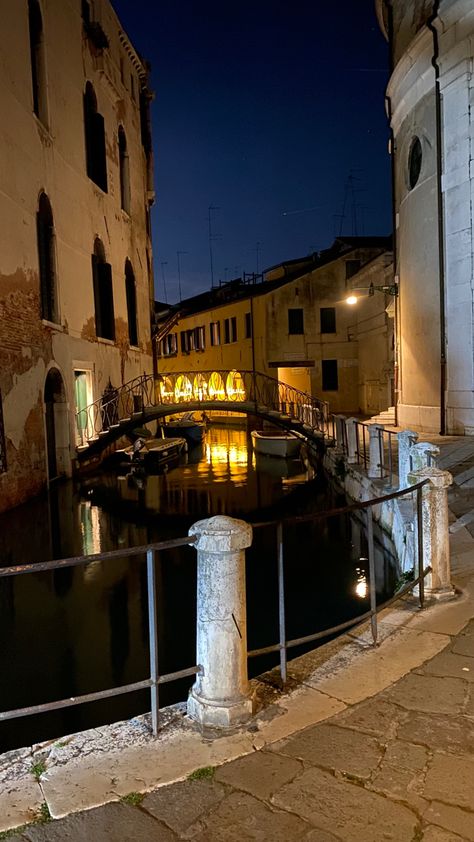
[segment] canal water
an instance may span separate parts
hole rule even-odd
[[[123,549],[124,558],[56,571],[0,579],[0,711],[47,702],[137,681],[149,676],[146,571],[145,558],[127,558],[126,548],[184,535],[194,521],[216,514],[228,514],[254,523],[325,510],[346,501],[329,490],[323,477],[309,478],[301,462],[255,457],[246,430],[210,426],[204,443],[163,475],[134,478],[105,472],[76,483],[58,484],[50,493],[0,517],[0,557],[2,566]],[[363,523],[356,517],[346,515],[287,527],[284,533],[287,639],[297,638],[335,625],[368,609],[367,552]],[[160,552],[157,557],[157,583],[159,614],[159,660],[161,674],[192,666],[195,662],[196,589],[196,552],[191,546]],[[149,711],[149,692],[141,691],[130,695],[0,724],[0,752]],[[278,610],[276,526],[256,527],[253,544],[247,555],[248,641],[251,650],[278,642]],[[393,593],[397,577],[396,564],[376,531],[376,571],[377,597],[380,602]],[[160,687],[160,705],[185,700],[191,681],[187,679]],[[249,659],[249,675],[257,675],[277,663],[277,655]]]

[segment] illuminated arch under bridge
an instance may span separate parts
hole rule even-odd
[[[110,389],[99,399],[75,414],[78,442],[77,455],[80,462],[98,453],[129,430],[155,419],[180,412],[196,410],[208,410],[229,411],[255,415],[272,422],[305,438],[319,441],[327,434],[328,410],[327,403],[263,373],[233,370],[179,372],[160,375],[143,375],[130,381],[117,389]]]

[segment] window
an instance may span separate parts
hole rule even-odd
[[[333,307],[328,307],[326,308],[320,308],[320,333],[336,333],[336,309]]]
[[[421,170],[422,162],[422,148],[421,143],[418,137],[415,137],[412,142],[409,154],[408,167],[408,177],[410,189],[413,189],[418,182]]]
[[[245,338],[251,338],[252,336],[252,323],[251,312],[247,312],[249,313],[245,313]]]
[[[288,334],[304,334],[304,323],[303,308],[289,308],[288,311]]]
[[[91,257],[92,261],[92,266],[94,297],[95,313],[96,335],[99,337],[111,340],[115,340],[115,328],[113,298],[112,272],[110,264],[106,262],[104,248],[100,239],[96,238],[94,245],[94,252]]]
[[[104,117],[98,112],[97,105],[97,101],[93,87],[91,83],[87,82],[83,99],[84,113],[85,144],[86,156],[86,169],[88,177],[105,192],[107,192],[107,178],[105,132]]]
[[[338,391],[338,365],[337,360],[322,360],[322,391]]]
[[[205,326],[200,326],[195,328],[194,332],[195,350],[201,351],[205,349]]]
[[[58,322],[56,284],[54,233],[53,215],[49,200],[45,193],[41,193],[37,213],[37,240],[39,267],[41,318],[56,323]]]
[[[130,214],[130,185],[129,162],[129,158],[127,148],[127,144],[125,132],[122,126],[120,126],[118,132],[119,162],[120,186],[121,207],[126,213]]]
[[[162,356],[171,356],[176,354],[178,349],[177,334],[175,333],[170,333],[161,340],[160,345],[160,351]]]
[[[5,436],[3,415],[2,400],[2,396],[0,391],[0,473],[3,473],[7,471],[6,451]]]
[[[211,346],[217,346],[221,344],[220,337],[220,322],[211,322],[210,327],[210,342]]]
[[[227,344],[237,341],[237,321],[236,317],[231,317],[224,320],[224,342]]]
[[[181,352],[185,354],[189,353],[188,331],[181,331],[180,334]]]
[[[127,314],[128,324],[129,342],[131,346],[138,346],[137,306],[136,297],[136,286],[135,279],[131,262],[127,259],[125,266],[125,284],[126,292]]]
[[[33,111],[46,127],[48,123],[47,117],[46,96],[46,80],[44,46],[44,34],[42,17],[38,0],[28,0],[28,12],[31,68],[32,89],[33,99]]]
[[[195,329],[191,329],[187,331],[187,335],[188,349],[189,351],[193,351],[196,349],[195,338]]]
[[[345,267],[346,271],[346,281],[352,277],[360,270],[361,266],[361,259],[352,259],[346,261]]]

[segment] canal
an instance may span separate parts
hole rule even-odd
[[[245,429],[210,426],[204,444],[184,457],[179,465],[158,476],[138,477],[102,473],[77,483],[60,483],[48,493],[0,517],[0,556],[2,566],[127,548],[185,535],[194,521],[216,514],[228,514],[254,523],[327,509],[346,501],[329,488],[323,477],[310,478],[299,459],[292,461],[255,457]],[[1,676],[0,709],[4,710],[51,701],[137,681],[148,676],[148,627],[145,559],[128,559],[125,552],[123,559],[43,573],[0,579],[0,672]],[[295,638],[335,625],[368,609],[367,552],[363,525],[357,517],[345,515],[289,527],[284,532],[287,638]],[[195,664],[196,580],[196,551],[190,546],[158,553],[157,564],[160,672],[164,673],[185,668]],[[143,692],[0,724],[0,752],[136,715],[149,709],[149,693]],[[248,640],[249,650],[278,642],[278,611],[276,529],[271,526],[255,528],[253,545],[247,553]],[[376,577],[378,602],[393,593],[397,577],[395,561],[376,530]],[[186,700],[190,679],[161,687],[160,705]],[[277,663],[277,655],[249,660],[249,674],[256,675]]]

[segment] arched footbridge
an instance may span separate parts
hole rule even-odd
[[[169,415],[190,411],[202,411],[237,412],[260,417],[319,445],[328,430],[328,403],[262,373],[249,371],[222,370],[205,372],[176,372],[156,376],[144,374],[115,389],[110,387],[101,398],[76,413],[76,426],[78,438],[77,459],[81,462],[97,455],[126,433],[149,422]]]

